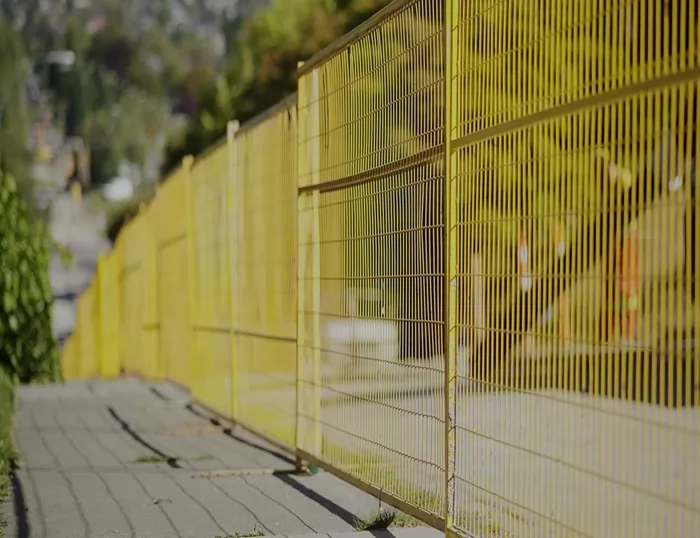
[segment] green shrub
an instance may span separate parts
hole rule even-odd
[[[25,383],[37,380],[54,380],[58,374],[57,347],[52,331],[52,314],[53,296],[49,279],[50,259],[50,234],[43,223],[32,218],[29,209],[18,193],[16,183],[13,177],[0,171],[0,366],[13,380]]]

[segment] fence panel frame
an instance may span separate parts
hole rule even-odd
[[[263,425],[247,423],[241,416],[240,338],[245,332],[237,329],[237,318],[241,313],[235,300],[241,295],[239,273],[241,234],[245,233],[242,207],[244,200],[243,169],[254,152],[249,149],[249,141],[239,135],[252,125],[265,120],[267,112],[241,127],[236,120],[227,123],[226,147],[228,166],[224,220],[228,223],[225,240],[229,249],[225,261],[229,295],[227,299],[230,319],[228,324],[230,391],[230,419],[295,455],[298,471],[306,464],[317,465],[355,486],[424,521],[451,536],[464,535],[466,530],[457,525],[458,514],[456,484],[458,477],[458,399],[460,319],[461,296],[467,293],[460,289],[460,279],[466,275],[472,287],[472,293],[477,303],[477,287],[485,287],[482,281],[489,276],[499,276],[493,268],[491,275],[473,260],[470,268],[460,272],[460,260],[465,246],[460,244],[459,215],[465,209],[457,188],[458,153],[465,147],[555,119],[562,115],[595,110],[617,103],[630,96],[629,82],[615,82],[597,95],[588,95],[526,113],[521,117],[505,121],[481,118],[484,124],[495,120],[493,126],[477,127],[466,133],[458,131],[457,101],[464,97],[457,76],[467,48],[457,32],[463,0],[440,0],[436,3],[442,7],[443,54],[432,53],[439,61],[444,62],[445,79],[441,89],[444,100],[443,144],[440,148],[403,158],[403,167],[410,161],[419,161],[427,155],[437,156],[442,166],[443,273],[439,292],[442,302],[442,344],[444,348],[444,373],[442,377],[444,424],[442,431],[444,446],[444,467],[442,489],[444,504],[439,515],[388,492],[378,485],[324,458],[322,349],[323,345],[322,300],[322,195],[326,190],[348,188],[361,184],[374,170],[324,181],[322,135],[322,118],[320,77],[326,62],[341,54],[403,10],[417,4],[422,0],[395,0],[389,6],[309,60],[298,65],[299,80],[296,101],[296,223],[296,323],[294,439],[296,446],[290,446],[265,432]],[[100,254],[95,280],[78,300],[76,329],[64,348],[62,364],[65,373],[79,377],[91,377],[99,372],[103,378],[116,375],[111,360],[106,359],[107,334],[105,309],[110,308],[107,287],[115,284],[118,298],[119,336],[127,340],[116,352],[119,363],[132,373],[140,372],[153,377],[173,377],[162,357],[162,346],[151,340],[149,323],[162,324],[158,281],[162,271],[158,237],[154,232],[158,218],[172,218],[158,211],[158,195],[156,201],[126,226],[109,258]],[[201,400],[203,382],[200,339],[195,328],[197,312],[197,268],[194,230],[193,173],[194,157],[186,156],[182,162],[179,181],[184,182],[184,255],[187,268],[187,329],[188,359],[186,381],[194,400]],[[634,91],[669,95],[669,85],[687,83],[691,75],[698,76],[698,65],[684,66],[677,72],[669,72],[669,66],[656,66],[656,73],[644,81],[634,80]],[[627,365],[612,364],[612,360],[601,362],[598,357],[593,381],[600,384],[604,369],[608,372],[607,386],[626,376]],[[671,302],[668,292],[660,293],[651,309],[650,318],[666,317],[672,308],[657,304]],[[700,395],[700,357],[695,350],[695,381],[683,387],[697,399]],[[106,281],[106,265],[117,256],[116,283]],[[700,331],[700,304],[694,303],[694,335]],[[403,170],[394,161],[381,166],[387,175]],[[553,376],[558,366],[549,364],[532,367]],[[665,374],[652,374],[652,390],[663,384]],[[135,302],[139,302],[138,321],[126,321]],[[476,354],[492,355],[499,350],[479,348],[469,359],[476,363]],[[471,328],[495,331],[484,318]],[[135,248],[138,252],[137,267],[124,265],[124,250],[133,265]],[[504,372],[498,372],[500,390],[509,390]],[[134,302],[133,279],[137,279],[140,298]],[[619,398],[621,389],[608,387],[612,393],[606,397]],[[694,260],[700,260],[700,249],[696,238]],[[608,68],[614,72],[617,67],[597,67],[599,77]],[[528,316],[539,306],[531,298]],[[609,124],[615,112],[608,112],[602,123]],[[686,235],[685,245],[686,253],[690,251],[690,237]],[[557,13],[555,26],[563,22],[562,13]],[[612,18],[604,23],[607,30],[613,27]],[[159,325],[155,338],[161,338],[163,327]],[[275,338],[273,334],[265,335],[257,334],[258,338]],[[576,370],[576,381],[572,384],[580,385],[580,375]],[[700,208],[700,198],[695,197],[695,209]],[[669,387],[660,386],[662,398]],[[285,100],[271,109],[290,104]],[[506,331],[517,332],[514,327],[506,327]],[[134,350],[140,350],[139,357],[133,356]],[[692,275],[685,274],[686,281],[692,280]],[[628,125],[623,140],[630,134]],[[547,283],[549,294],[555,293]],[[617,298],[610,301],[618,304],[621,299]],[[618,135],[624,130],[618,125]],[[341,280],[351,280],[346,274]],[[374,119],[379,124],[386,120]],[[467,198],[470,204],[477,201]]]
[[[298,105],[300,131],[299,136],[299,267],[298,374],[299,392],[303,393],[304,376],[310,371],[313,388],[310,393],[311,404],[300,397],[299,402],[298,422],[301,426],[301,416],[320,416],[321,396],[320,352],[315,353],[313,358],[306,357],[302,348],[309,343],[309,337],[313,340],[314,351],[320,351],[320,317],[315,315],[311,323],[313,328],[307,328],[304,313],[310,299],[314,313],[320,312],[320,290],[319,281],[313,277],[320,274],[320,229],[319,204],[322,191],[342,188],[362,183],[373,170],[343,178],[322,181],[319,172],[320,139],[316,119],[319,115],[318,108],[318,68],[326,61],[341,53],[348,47],[381,26],[395,15],[417,3],[421,0],[396,0],[362,24],[307,61],[297,65],[299,102],[308,103],[307,110]],[[454,535],[458,530],[448,527],[445,515],[436,515],[396,496],[379,487],[329,463],[315,450],[322,440],[318,422],[314,420],[315,426],[310,448],[301,427],[297,444],[297,457],[308,463],[318,466],[360,489],[427,523],[437,529]],[[438,157],[442,163],[449,157],[444,147],[440,151],[428,150],[382,167],[381,173],[387,174],[409,168],[416,162],[425,158]],[[454,397],[447,394],[443,406],[454,408]],[[454,387],[454,376],[446,371],[443,379]],[[442,294],[448,296],[449,284],[445,277]],[[445,474],[442,490],[447,491],[450,482]],[[305,289],[310,285],[319,288],[319,292]],[[311,238],[312,246],[304,245],[305,238]],[[445,329],[443,339],[447,343],[450,338]],[[449,428],[444,428],[445,440],[450,435]],[[441,26],[445,24],[449,14],[444,14]],[[443,309],[447,311],[451,307],[443,302]],[[450,202],[445,195],[443,202],[447,206]],[[310,260],[310,267],[305,267],[306,260]],[[312,140],[319,140],[319,144],[314,144]],[[445,319],[442,326],[448,325]]]

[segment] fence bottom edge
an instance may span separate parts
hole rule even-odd
[[[413,504],[397,497],[348,473],[317,457],[301,449],[297,449],[296,453],[299,458],[306,462],[317,466],[347,483],[399,510],[422,521],[428,525],[440,531],[446,531],[446,525],[444,519]],[[450,531],[456,532],[455,528]]]
[[[297,466],[302,462],[316,466],[335,476],[341,480],[401,511],[422,521],[431,527],[446,533],[446,536],[457,537],[468,536],[460,530],[446,524],[444,519],[415,505],[364,481],[357,477],[306,451],[287,444],[261,431],[244,421],[223,415],[203,402],[191,396],[191,392],[188,388],[170,379],[163,379],[168,383],[190,394],[190,398],[187,405],[195,412],[199,409],[208,415],[207,419],[224,428],[231,428],[240,427],[286,454],[295,458]],[[145,376],[130,371],[129,376],[146,381],[159,381],[149,379]]]

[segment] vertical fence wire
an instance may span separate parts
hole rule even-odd
[[[100,342],[99,349],[100,374],[102,378],[113,378],[119,376],[121,339],[120,330],[119,267],[119,258],[117,252],[113,251],[108,255],[101,255],[98,264],[97,282],[99,287],[99,312],[95,319],[100,328],[99,333]]]
[[[99,376],[99,366],[97,361],[96,346],[96,332],[94,312],[94,298],[93,287],[91,286],[80,295],[77,304],[76,320],[80,327],[76,341],[78,349],[77,350],[79,358],[76,369],[80,378],[93,378]]]
[[[141,219],[137,216],[127,224],[124,230],[123,257],[123,271],[124,315],[123,319],[124,335],[123,360],[125,372],[134,373],[141,371],[140,355],[141,351],[141,336],[143,309],[143,284],[142,261],[140,245],[140,228],[143,223]]]
[[[444,141],[444,8],[442,0],[402,1],[368,23],[327,56],[309,61],[300,69],[299,94],[299,168],[300,275],[299,348],[302,393],[312,402],[300,411],[303,449],[326,464],[404,503],[404,507],[434,521],[443,520],[445,511],[445,393],[443,265]]]
[[[286,445],[295,446],[296,377],[296,318],[297,296],[296,273],[296,154],[297,130],[295,99],[290,98],[240,128],[234,139],[236,165],[234,192],[237,202],[234,207],[236,232],[233,243],[236,251],[234,271],[236,295],[234,299],[234,337],[236,344],[236,364],[238,419]]]
[[[155,203],[158,224],[156,232],[158,277],[158,301],[160,321],[160,359],[164,376],[183,386],[190,386],[190,364],[191,360],[190,347],[191,337],[190,330],[192,313],[189,308],[189,291],[190,283],[189,274],[186,211],[185,173],[180,166],[160,187]]]
[[[700,466],[693,454],[700,435],[698,400],[697,300],[694,289],[697,128],[697,6],[692,2],[638,1],[610,4],[593,0],[546,3],[514,0],[484,5],[460,1],[456,34],[459,45],[453,99],[457,121],[452,141],[457,189],[460,279],[457,331],[463,335],[459,356],[465,356],[457,419],[457,526],[480,535],[493,528],[508,536],[691,536],[700,533]]]
[[[556,536],[700,536],[700,465],[696,456],[700,432],[700,312],[695,289],[697,208],[698,6],[689,0],[631,0],[611,5],[600,0],[527,1],[399,0],[299,68],[298,94],[230,133],[226,142],[193,162],[189,158],[160,188],[154,202],[123,229],[114,251],[100,261],[97,281],[78,298],[76,330],[63,349],[62,372],[67,379],[115,375],[120,369],[170,379],[190,389],[197,400],[436,526],[471,536],[533,537]]]
[[[196,398],[216,412],[224,416],[231,416],[231,373],[230,369],[231,353],[230,345],[231,315],[229,263],[228,206],[228,152],[225,143],[217,146],[205,156],[197,160],[192,170],[192,240],[195,276],[193,280],[194,286],[193,334],[197,341],[197,354],[191,358],[197,363],[198,375],[193,393]]]

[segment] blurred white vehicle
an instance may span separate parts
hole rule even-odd
[[[103,187],[103,195],[108,201],[113,202],[123,201],[132,197],[134,193],[134,188],[130,179],[126,178],[116,178]]]

